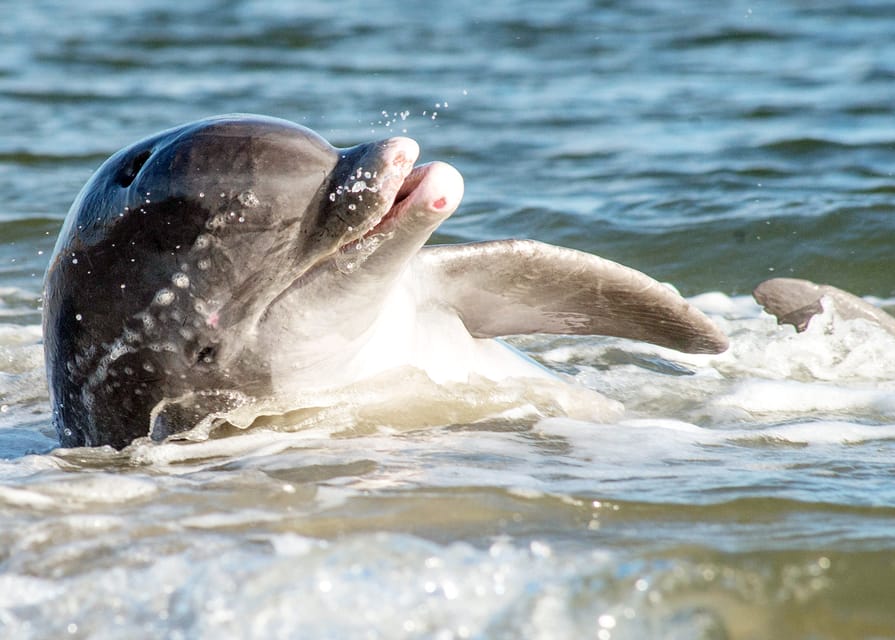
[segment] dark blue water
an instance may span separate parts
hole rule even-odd
[[[895,5],[883,2],[470,2],[402,4],[381,2],[34,2],[5,4],[0,25],[0,571],[0,637],[314,637],[895,638],[893,443],[895,439],[895,346],[890,336],[831,317],[804,336],[779,328],[745,296],[764,278],[785,275],[829,282],[889,307],[895,291]],[[519,343],[541,360],[626,403],[632,423],[604,426],[561,421],[479,424],[417,430],[388,421],[344,439],[322,425],[292,434],[257,432],[202,444],[147,446],[130,453],[54,452],[39,336],[41,278],[57,232],[74,195],[105,157],[138,138],[189,120],[225,112],[262,112],[308,125],[338,146],[401,134],[419,141],[423,160],[448,160],[467,181],[464,202],[433,238],[439,243],[523,236],[597,253],[672,283],[718,320],[734,339],[730,354],[714,359],[689,359],[622,341],[531,338]]]

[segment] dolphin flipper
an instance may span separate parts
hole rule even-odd
[[[593,334],[636,339],[690,353],[720,353],[728,347],[728,340],[716,325],[672,290],[640,272],[594,255],[528,240],[503,240],[490,242],[426,247],[418,255],[415,265],[424,284],[433,288],[433,297],[455,308],[471,335],[482,338],[528,333]]]
[[[790,278],[775,278],[764,281],[753,290],[753,297],[769,313],[777,317],[779,324],[792,324],[799,333],[805,330],[813,316],[824,311],[820,300],[825,297],[832,300],[840,317],[846,320],[860,318],[868,320],[895,335],[895,318],[857,296],[830,285],[820,285],[807,280]]]

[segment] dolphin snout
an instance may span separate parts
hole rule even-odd
[[[387,164],[391,165],[400,171],[403,176],[408,175],[419,157],[420,149],[418,143],[413,139],[406,137],[394,137],[383,141],[383,156]]]
[[[417,197],[429,210],[443,214],[453,213],[459,205],[464,193],[464,184],[463,177],[456,168],[446,162],[436,161],[429,164],[426,178],[421,184]]]

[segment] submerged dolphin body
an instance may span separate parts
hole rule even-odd
[[[603,334],[644,340],[687,352],[723,352],[728,341],[712,322],[671,290],[639,272],[595,256],[530,241],[511,240],[462,245],[422,247],[436,227],[458,207],[463,191],[463,179],[451,165],[435,162],[414,168],[419,146],[408,138],[393,138],[339,150],[308,129],[283,120],[235,114],[207,119],[156,134],[116,153],[99,168],[75,199],[62,230],[46,275],[44,328],[46,361],[54,423],[63,446],[127,445],[139,436],[157,439],[193,428],[206,415],[228,411],[252,399],[347,386],[400,366],[416,366],[436,382],[551,376],[492,337],[524,333]]]

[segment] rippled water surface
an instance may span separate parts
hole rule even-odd
[[[895,638],[895,337],[861,320],[845,321],[829,310],[802,335],[777,325],[747,295],[765,277],[788,275],[835,284],[895,312],[895,6],[885,2],[469,2],[404,4],[380,2],[59,2],[36,0],[5,7],[0,38],[0,638],[306,637],[321,638]],[[82,184],[109,154],[137,139],[185,121],[228,111],[281,116],[313,128],[338,146],[400,134],[419,140],[423,160],[448,160],[466,177],[465,202],[435,235],[438,243],[524,236],[597,253],[672,283],[723,327],[733,343],[721,356],[692,356],[618,339],[531,336],[511,340],[543,363],[627,405],[626,416],[614,425],[539,414],[537,396],[492,397],[493,417],[474,421],[453,409],[456,390],[431,389],[421,421],[385,401],[323,414],[324,419],[273,421],[199,442],[138,443],[123,452],[57,449],[49,418],[40,333],[41,278],[65,212]]]

